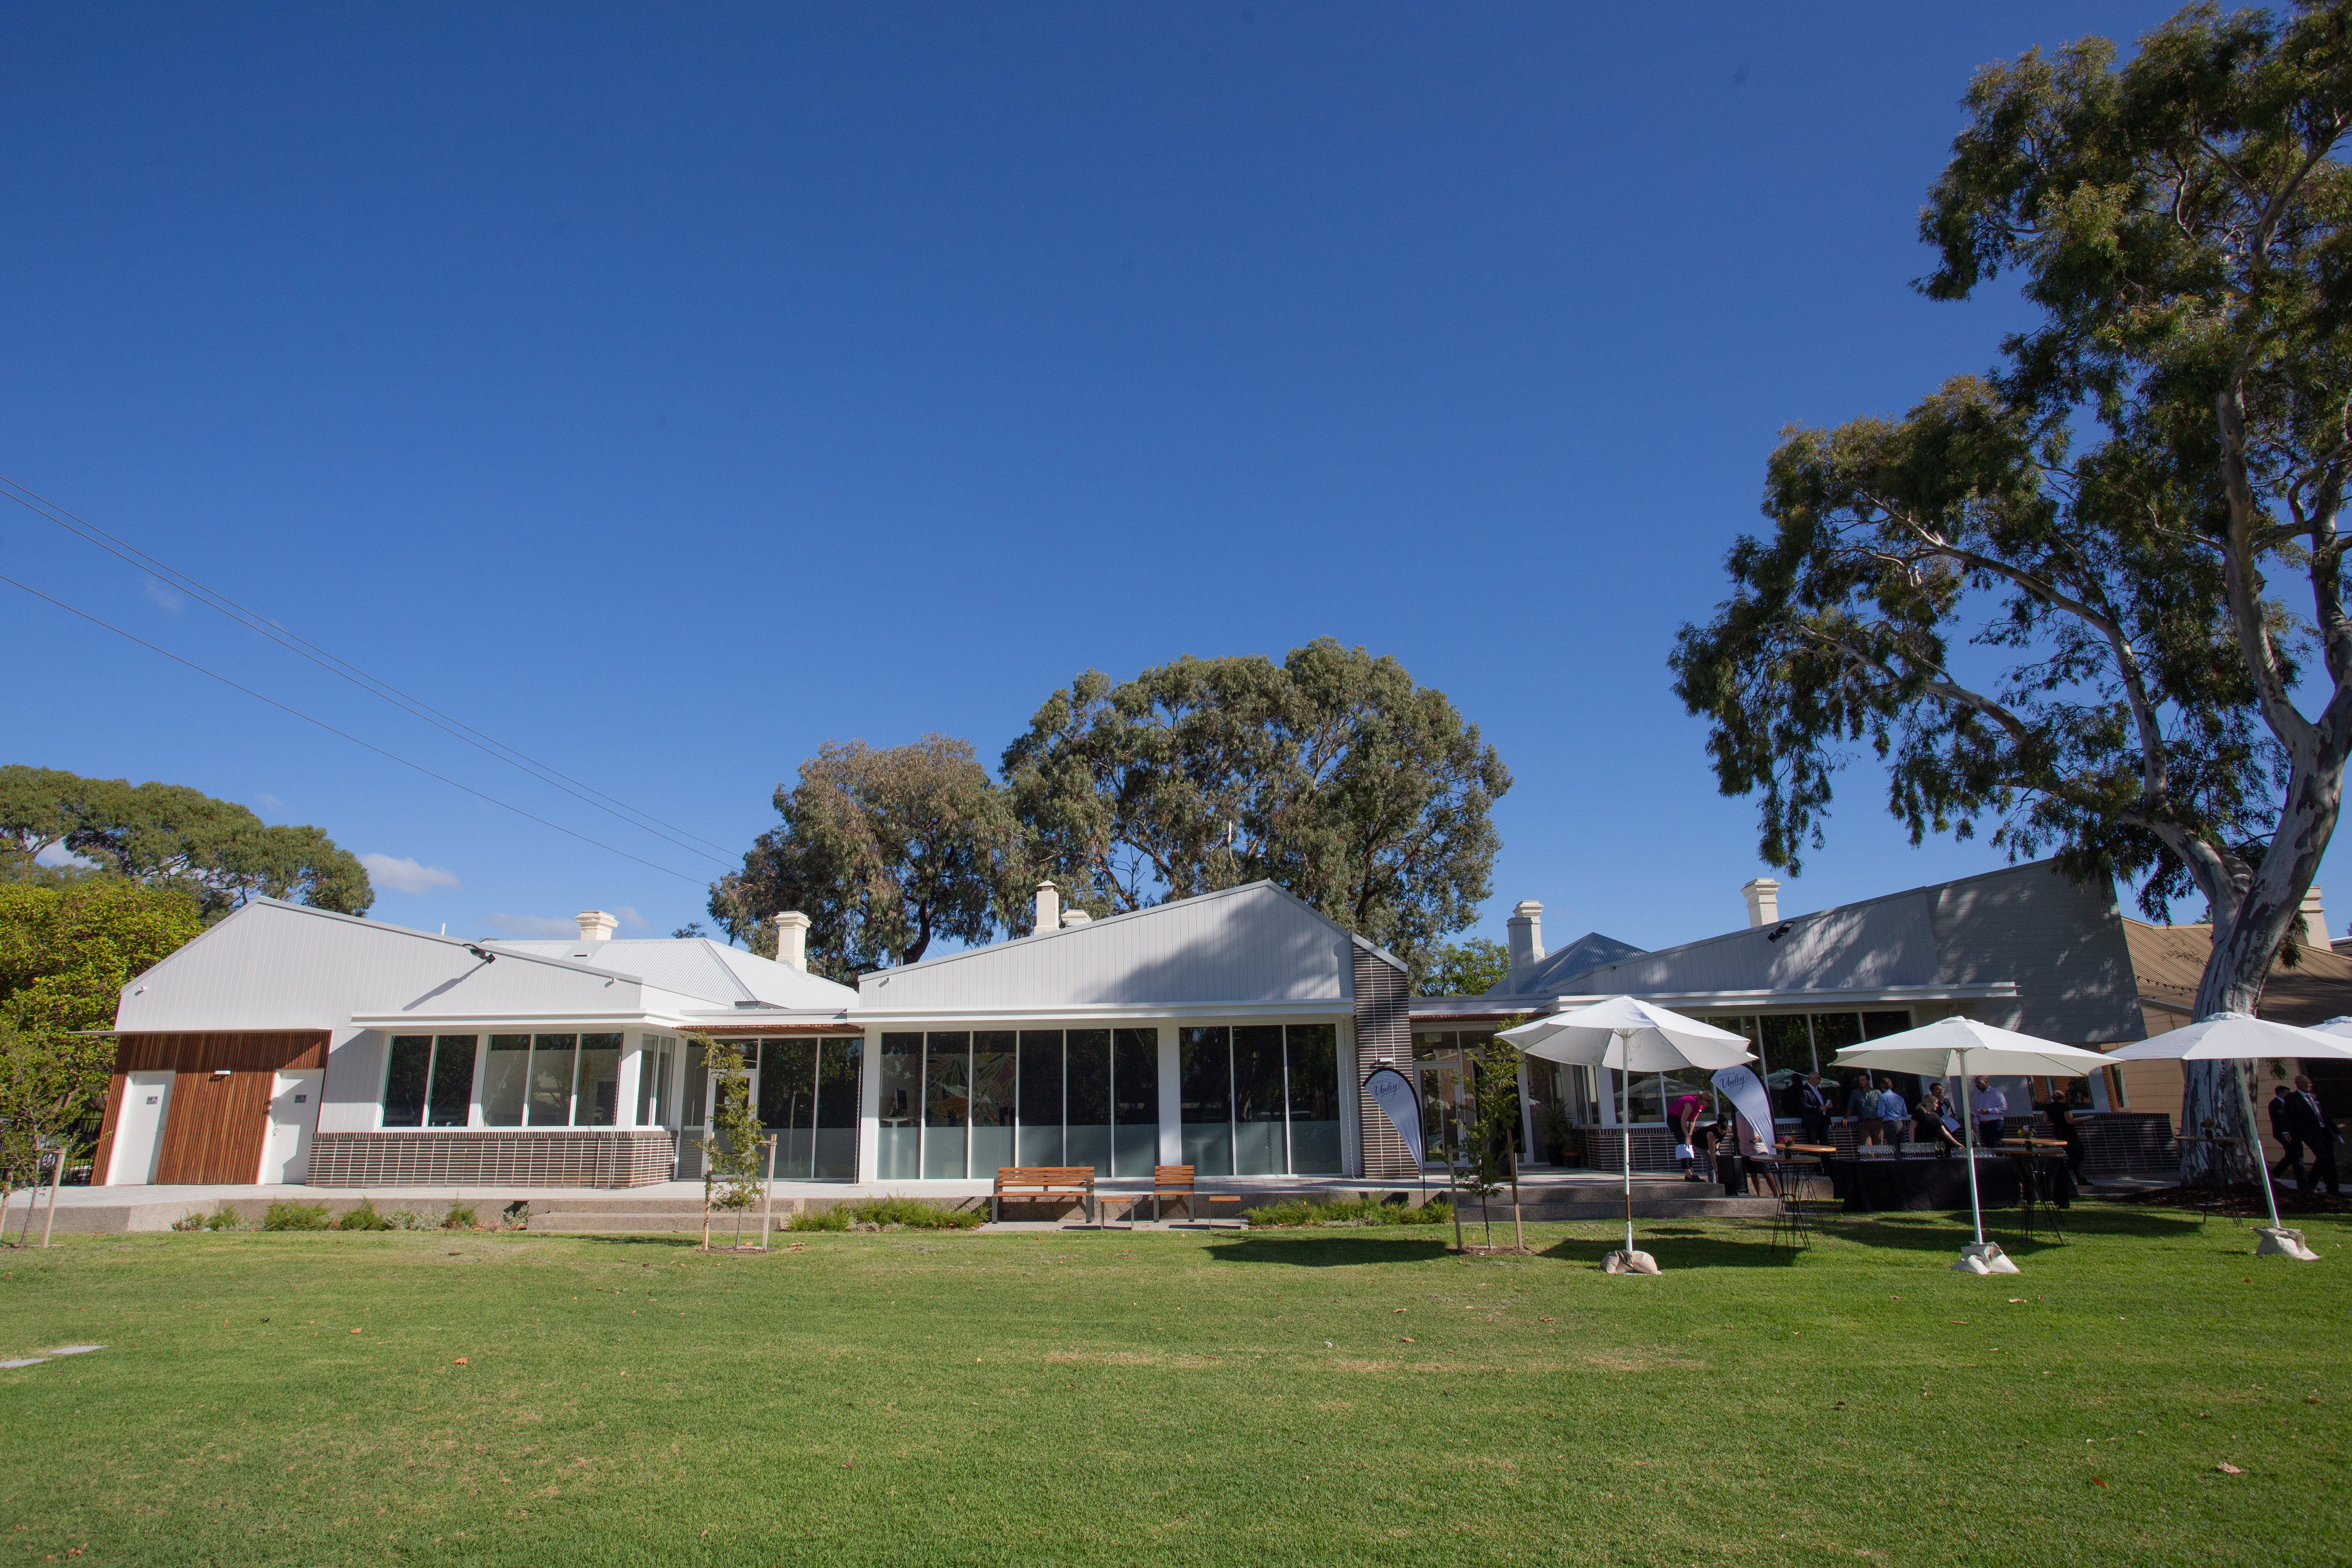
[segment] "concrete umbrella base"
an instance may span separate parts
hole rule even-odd
[[[1997,1243],[1974,1243],[1963,1247],[1959,1260],[1953,1267],[1954,1271],[1964,1271],[1980,1275],[1994,1274],[2016,1274],[2020,1272],[2018,1266],[2005,1255]]]
[[[1637,1273],[1654,1276],[1660,1273],[1660,1268],[1654,1258],[1645,1251],[1620,1249],[1607,1253],[1602,1262],[1603,1271],[1613,1274]]]
[[[2257,1256],[2282,1256],[2304,1261],[2317,1261],[2319,1256],[2305,1244],[2304,1232],[2299,1228],[2266,1226],[2258,1229],[2260,1238],[2256,1251]]]

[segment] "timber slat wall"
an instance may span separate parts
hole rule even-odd
[[[118,1039],[116,1060],[93,1163],[93,1179],[102,1181],[108,1170],[129,1072],[171,1070],[174,1074],[158,1160],[157,1184],[255,1184],[269,1130],[268,1108],[278,1070],[324,1068],[330,1037],[325,1029],[213,1033],[126,1035]],[[215,1071],[226,1068],[229,1077],[214,1078]]]
[[[1415,1178],[1420,1174],[1403,1141],[1361,1085],[1375,1069],[1387,1065],[1412,1077],[1410,1021],[1410,988],[1407,977],[1383,960],[1350,943],[1353,957],[1355,1053],[1359,1089],[1359,1121],[1363,1177],[1375,1180]]]

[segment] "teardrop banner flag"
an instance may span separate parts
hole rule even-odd
[[[1364,1089],[1390,1121],[1411,1152],[1417,1165],[1425,1163],[1418,1096],[1411,1080],[1395,1068],[1385,1067],[1374,1070],[1364,1081]]]
[[[1775,1124],[1765,1086],[1748,1067],[1742,1065],[1717,1069],[1710,1076],[1714,1087],[1729,1100],[1748,1125],[1750,1146],[1740,1151],[1751,1157],[1769,1152]]]

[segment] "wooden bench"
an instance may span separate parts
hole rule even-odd
[[[1154,1174],[1155,1219],[1164,1217],[1164,1206],[1168,1197],[1178,1196],[1185,1199],[1188,1219],[1199,1218],[1197,1204],[1204,1198],[1213,1206],[1220,1204],[1240,1205],[1239,1195],[1199,1193],[1196,1189],[1194,1165],[1155,1165]]]
[[[1038,1167],[1002,1167],[997,1170],[992,1202],[992,1219],[1001,1219],[1001,1205],[1005,1199],[1034,1200],[1058,1197],[1077,1197],[1091,1222],[1094,1214],[1096,1173],[1094,1167],[1042,1166]]]

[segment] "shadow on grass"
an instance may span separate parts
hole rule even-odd
[[[1208,1253],[1213,1260],[1313,1268],[1423,1261],[1446,1257],[1451,1239],[1410,1239],[1339,1236],[1307,1237],[1251,1236],[1237,1241],[1211,1247]]]
[[[1752,1235],[1677,1228],[1645,1228],[1636,1225],[1634,1247],[1651,1253],[1664,1270],[1721,1268],[1757,1268],[1789,1267],[1796,1257],[1786,1246],[1773,1246],[1769,1227]],[[1622,1247],[1622,1236],[1606,1239],[1570,1237],[1544,1250],[1539,1256],[1599,1268],[1606,1254]]]

